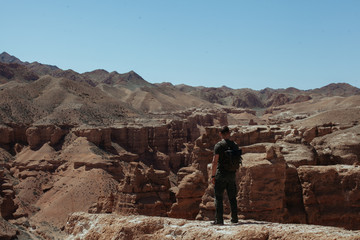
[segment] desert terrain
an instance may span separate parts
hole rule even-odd
[[[0,56],[0,239],[265,239],[360,239],[360,89],[345,83],[333,83],[318,89],[302,90],[292,88],[263,90],[197,87],[167,83],[151,84],[133,71],[127,73],[109,72],[99,69],[84,74],[36,62],[25,62],[5,52]],[[243,149],[243,163],[237,174],[239,224],[229,224],[229,203],[225,201],[225,226],[211,226],[215,210],[213,189],[209,175],[214,146],[219,139],[218,128],[229,124],[232,139]]]

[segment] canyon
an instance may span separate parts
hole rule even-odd
[[[0,57],[0,239],[196,239],[200,237],[223,239],[360,239],[360,89],[346,84],[331,84],[320,89],[309,90],[287,89],[266,89],[259,91],[244,89],[194,87],[167,83],[155,84],[148,83],[133,71],[123,74],[101,70],[81,74],[44,64],[23,62],[4,52]],[[235,225],[211,226],[215,210],[213,186],[210,182],[210,171],[214,145],[219,141],[218,128],[229,124],[232,139],[243,149],[243,163],[237,173],[237,197],[240,222]],[[225,201],[225,218],[229,219],[229,203]]]

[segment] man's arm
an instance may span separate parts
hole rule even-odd
[[[215,184],[215,177],[214,178],[213,176],[215,176],[217,167],[219,156],[219,154],[215,154],[213,157],[212,166],[212,178],[211,182],[214,184]]]

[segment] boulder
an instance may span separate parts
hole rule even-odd
[[[145,154],[148,150],[149,149],[148,138],[149,140],[148,132],[148,128],[144,127],[125,127],[123,128],[116,128],[111,130],[111,137],[112,141],[122,147],[129,152],[137,154],[141,156]]]

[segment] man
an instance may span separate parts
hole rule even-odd
[[[214,154],[212,164],[212,182],[215,186],[214,185],[215,193],[215,205],[216,209],[215,218],[215,222],[212,224],[220,225],[224,225],[223,216],[223,194],[225,189],[226,189],[228,197],[231,207],[231,223],[238,223],[237,207],[236,194],[236,171],[228,171],[224,169],[224,162],[223,164],[225,150],[230,146],[237,146],[235,142],[230,140],[230,129],[226,126],[221,129],[220,134],[222,140],[217,143],[214,148]]]

